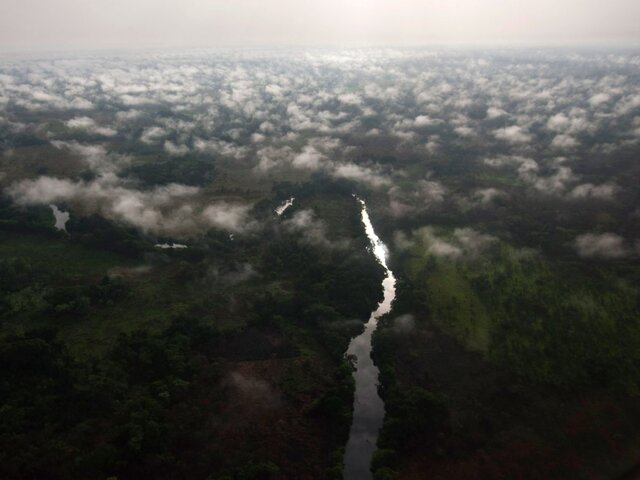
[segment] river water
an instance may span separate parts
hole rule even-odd
[[[365,202],[359,198],[362,207],[361,214],[366,234],[369,239],[373,253],[378,261],[386,269],[386,276],[382,283],[384,294],[383,299],[369,319],[362,334],[352,339],[346,354],[356,358],[356,369],[354,373],[355,389],[353,419],[345,454],[344,465],[344,480],[364,480],[373,478],[370,467],[372,457],[375,450],[379,431],[384,417],[384,404],[378,393],[378,380],[379,370],[374,364],[371,357],[372,345],[372,335],[376,328],[378,319],[390,311],[392,302],[395,297],[395,286],[396,280],[386,261],[388,252],[387,248],[376,234],[369,217]]]
[[[280,216],[291,206],[292,206],[295,199],[294,197],[291,197],[282,204],[275,209],[276,215]]]
[[[62,211],[55,205],[52,204],[48,206],[51,208],[55,221],[55,228],[61,231],[66,231],[66,224],[70,217],[70,213]]]

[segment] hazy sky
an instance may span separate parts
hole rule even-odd
[[[516,42],[539,43],[605,42],[640,43],[640,0],[0,0],[0,50],[29,49],[70,49],[170,47],[197,46],[203,47],[255,45],[412,45],[442,43]]]

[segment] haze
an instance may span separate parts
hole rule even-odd
[[[599,43],[637,44],[640,39],[640,3],[636,0],[525,0],[516,2],[509,0],[464,0],[452,1],[388,0],[328,0],[321,2],[306,0],[138,0],[134,2],[122,0],[1,0],[0,5],[0,50],[34,50],[171,47],[333,45],[415,45],[441,43],[532,43],[536,44]]]

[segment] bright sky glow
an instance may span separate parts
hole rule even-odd
[[[474,44],[483,43],[539,43],[554,44],[579,43],[640,43],[640,0],[325,0],[107,0],[1,0],[0,5],[0,50],[34,50],[122,48],[251,46],[414,45],[446,43]]]

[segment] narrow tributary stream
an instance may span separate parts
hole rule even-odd
[[[395,297],[395,287],[396,279],[386,263],[388,249],[376,234],[369,217],[365,202],[358,198],[362,207],[361,214],[366,233],[369,239],[373,253],[380,264],[385,268],[386,276],[382,283],[384,294],[383,299],[366,323],[364,332],[351,340],[346,354],[356,359],[356,369],[354,373],[355,385],[355,392],[353,418],[345,454],[344,465],[344,480],[351,480],[372,479],[370,468],[371,460],[375,450],[379,431],[383,421],[385,412],[383,402],[378,393],[378,382],[379,370],[373,362],[371,357],[372,347],[372,335],[376,328],[378,319],[390,311],[392,302]]]

